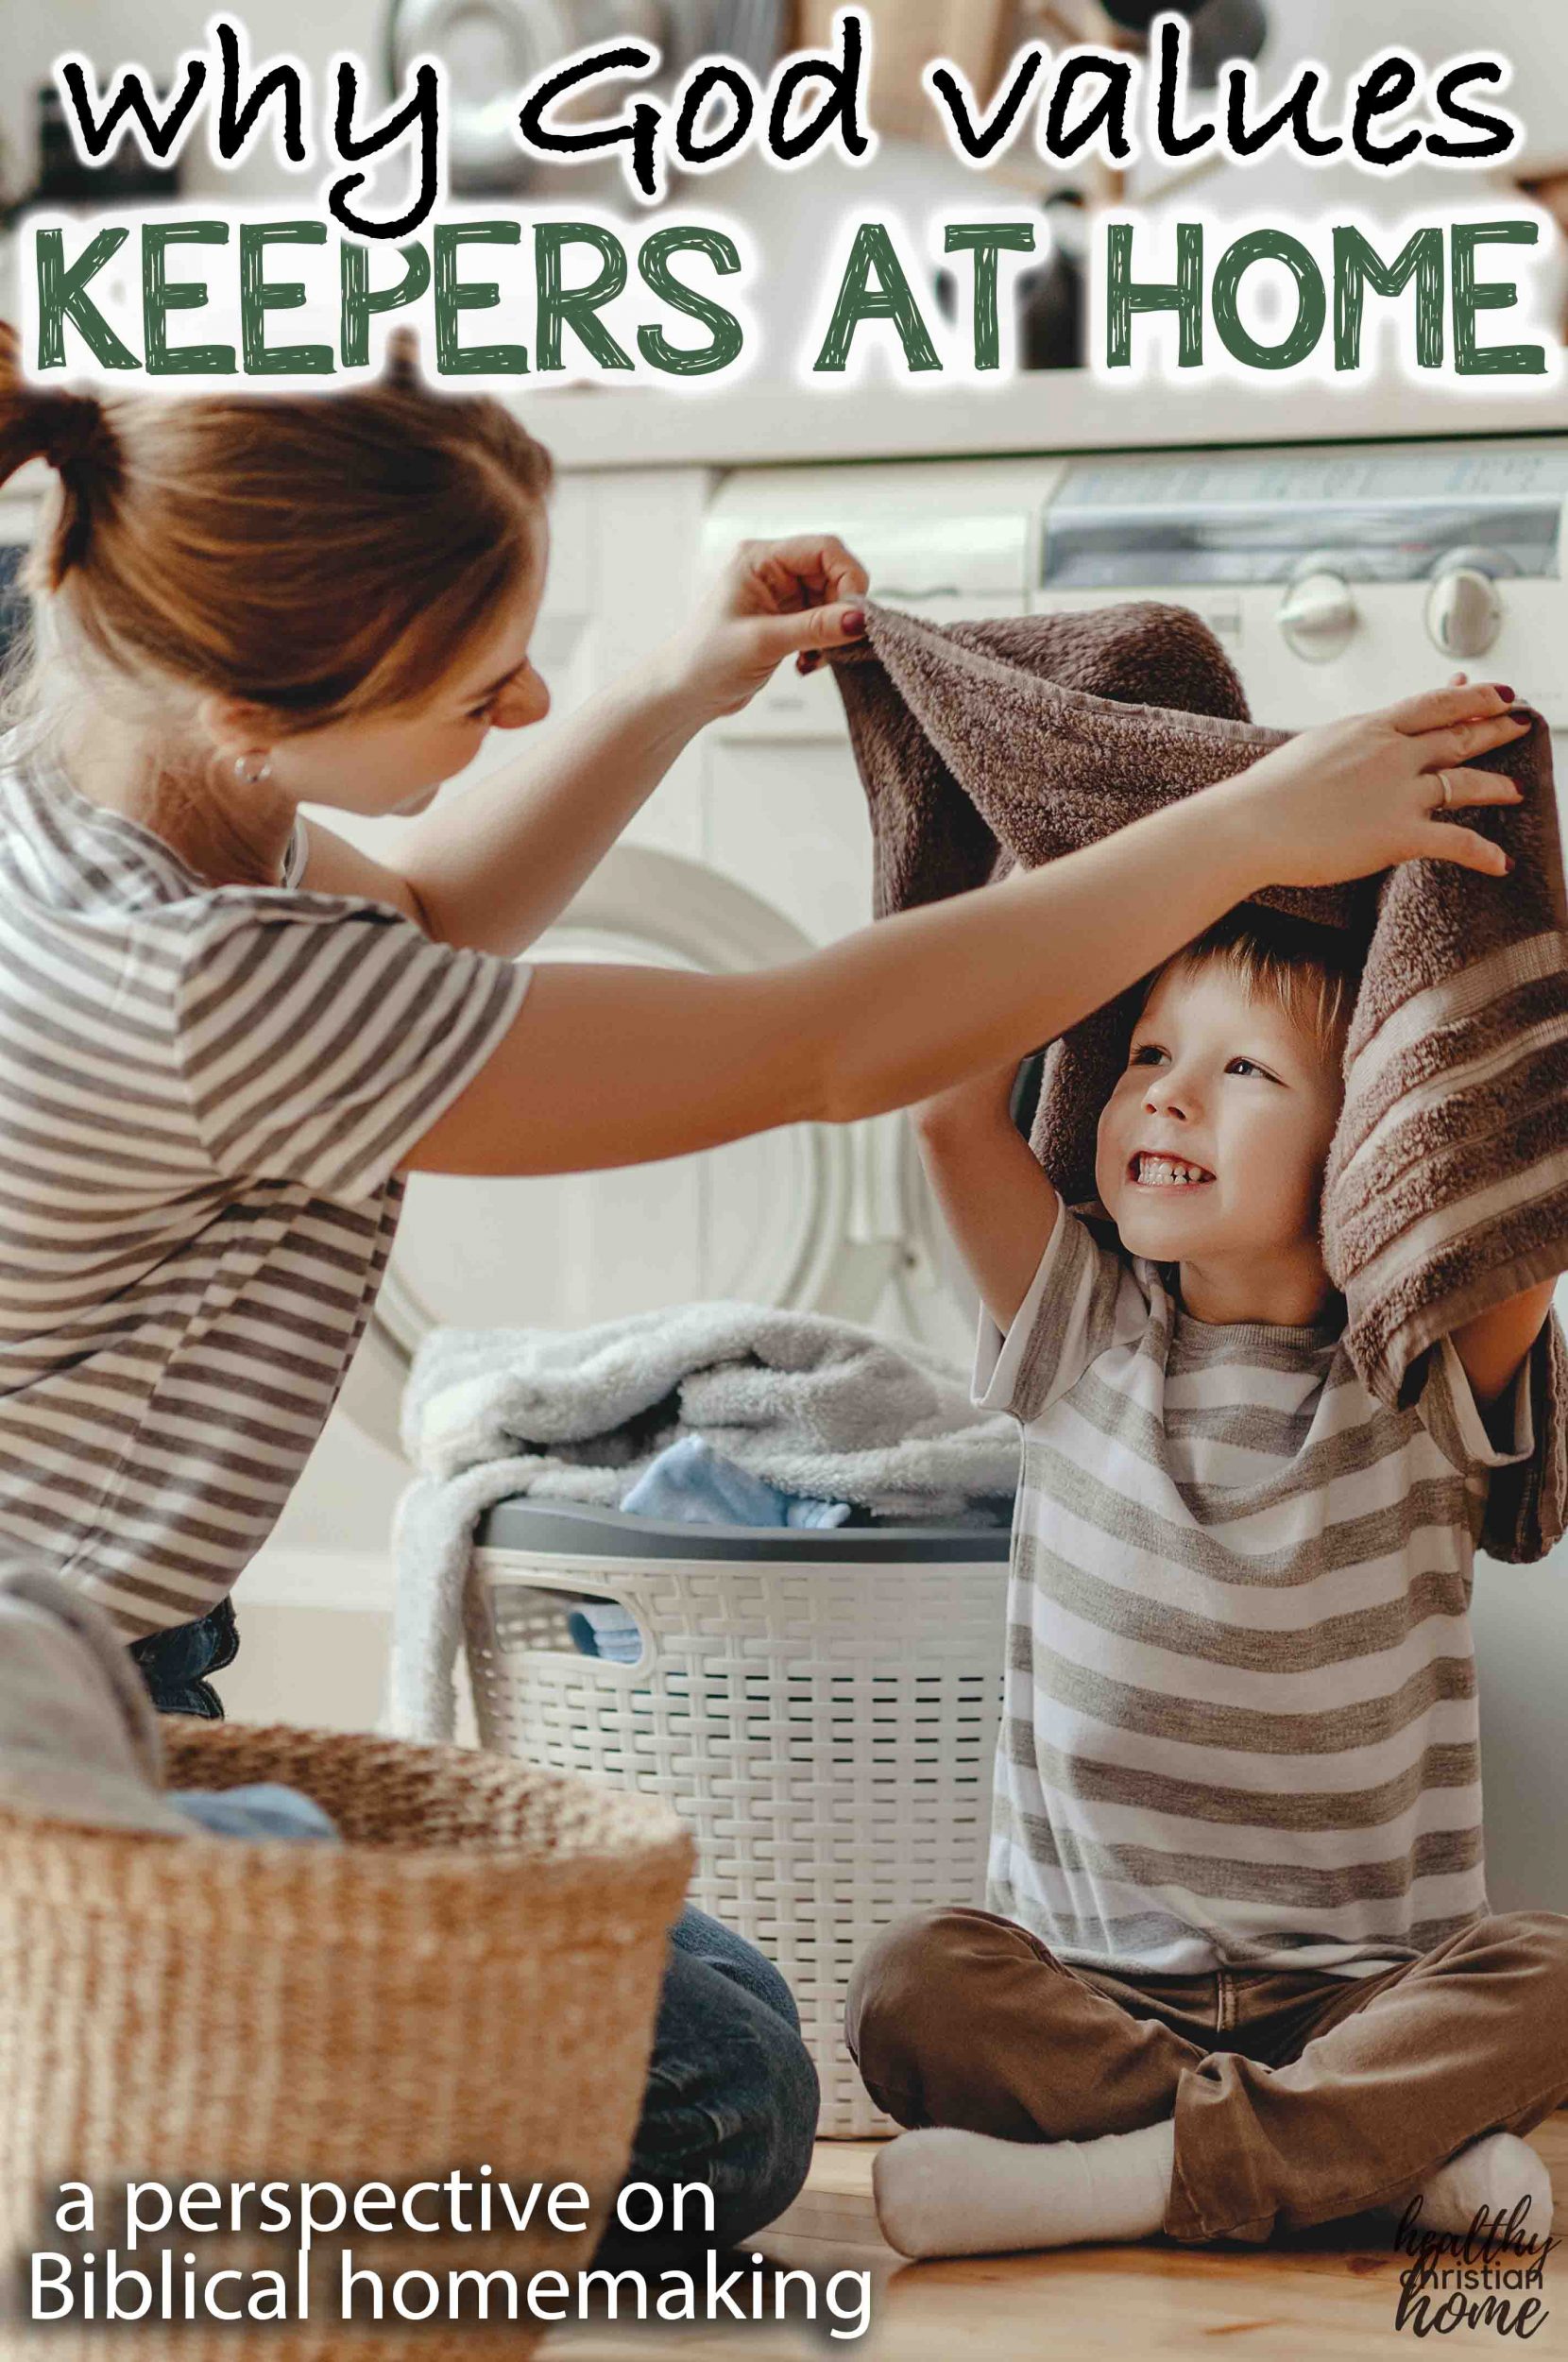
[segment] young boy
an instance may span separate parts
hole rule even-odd
[[[1319,1206],[1354,983],[1327,932],[1252,910],[1216,926],[1156,973],[1098,1132],[1097,1186],[1109,1225],[1068,1213],[1009,1118],[1010,1072],[950,1093],[921,1111],[922,1150],[985,1308],[976,1399],[1016,1415],[1024,1430],[988,1910],[940,1910],[893,1928],[860,1967],[849,2003],[848,2038],[877,2100],[912,2131],[878,2154],[876,2195],[887,2236],[907,2254],[973,2252],[1151,2234],[1249,2239],[1421,2197],[1423,2226],[1467,2228],[1476,2209],[1528,2201],[1528,2233],[1550,2228],[1550,2181],[1522,2135],[1568,2096],[1568,1916],[1487,1913],[1469,1588],[1489,1472],[1534,1451],[1525,1364],[1550,1309],[1547,1284],[1461,1328],[1431,1356],[1418,1402],[1392,1413],[1357,1380],[1319,1246]]]

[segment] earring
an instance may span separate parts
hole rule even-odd
[[[241,785],[253,786],[263,783],[270,778],[272,771],[271,758],[267,753],[249,751],[235,757],[232,765],[235,779]]]

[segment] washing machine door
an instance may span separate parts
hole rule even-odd
[[[499,1179],[421,1174],[412,1177],[390,1266],[342,1402],[348,1414],[380,1441],[398,1449],[398,1409],[411,1359],[434,1326],[581,1326],[632,1311],[700,1298],[729,1297],[825,1311],[964,1353],[973,1332],[969,1309],[927,1194],[902,1116],[848,1126],[793,1125],[683,1158],[588,1174]],[[805,955],[814,948],[795,925],[757,895],[701,864],[648,847],[614,848],[560,921],[530,950],[529,959],[650,964],[719,973],[742,971]],[[614,1036],[583,1045],[611,1096],[620,1086]]]

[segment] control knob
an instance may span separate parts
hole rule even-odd
[[[1303,573],[1290,587],[1276,615],[1279,627],[1289,647],[1306,662],[1326,662],[1342,653],[1355,631],[1359,617],[1350,585],[1341,574],[1324,569]]]
[[[1484,656],[1497,639],[1503,621],[1503,602],[1493,575],[1507,564],[1485,551],[1468,549],[1454,553],[1443,561],[1429,591],[1425,611],[1426,627],[1433,642],[1444,655],[1463,661]]]

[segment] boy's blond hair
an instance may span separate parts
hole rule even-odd
[[[1360,973],[1359,947],[1348,933],[1247,904],[1228,914],[1172,956],[1150,979],[1148,993],[1168,973],[1195,973],[1210,964],[1219,964],[1239,976],[1250,998],[1271,1000],[1338,1064],[1342,1058]]]

